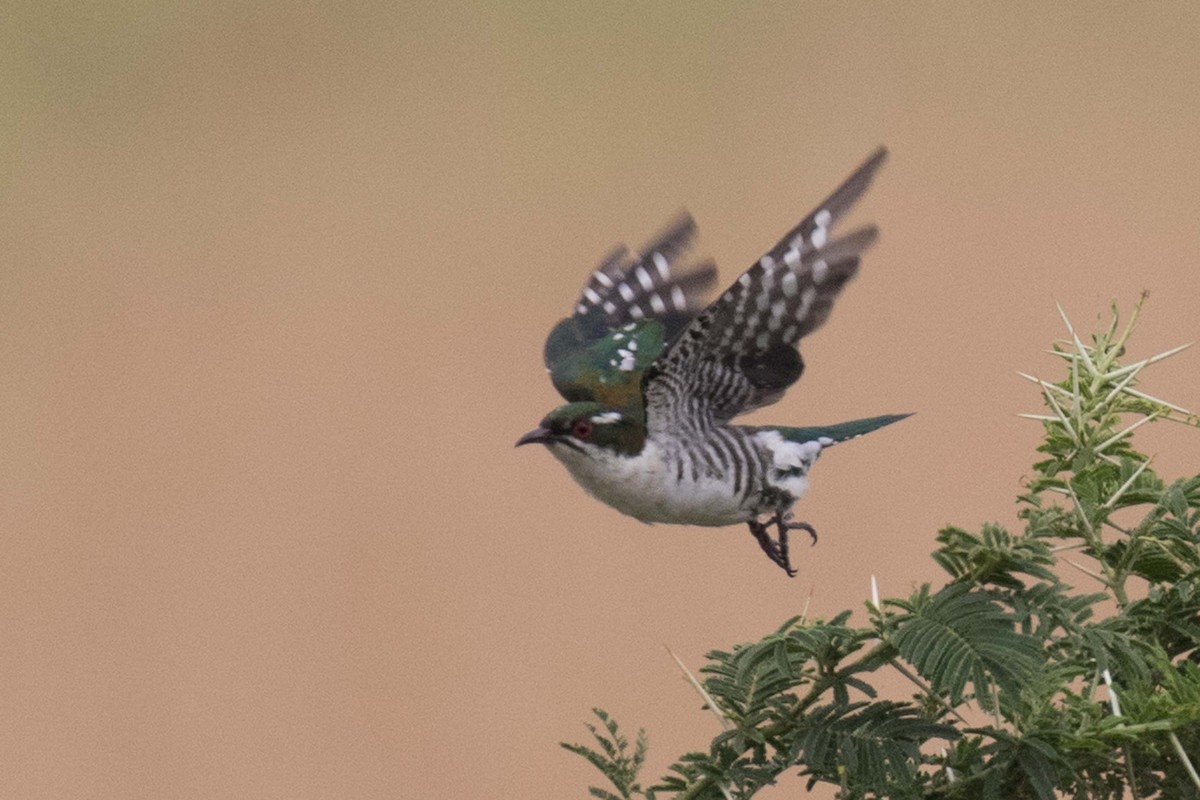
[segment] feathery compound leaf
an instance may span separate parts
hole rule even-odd
[[[619,731],[617,723],[602,709],[594,707],[593,712],[604,726],[604,733],[589,723],[587,727],[603,752],[591,748],[584,745],[560,742],[561,747],[584,758],[607,777],[619,794],[595,787],[589,787],[590,794],[602,800],[628,800],[643,793],[636,781],[638,773],[645,760],[647,744],[644,731],[639,731],[634,752],[628,753],[628,740]]]
[[[982,703],[988,694],[989,676],[1006,691],[1017,692],[1021,679],[1032,673],[1041,661],[1041,647],[1039,641],[1015,631],[1013,616],[998,606],[987,593],[972,590],[968,584],[951,584],[936,594],[929,596],[926,587],[906,604],[901,604],[909,613],[899,619],[891,640],[905,659],[940,692],[947,693],[955,704],[961,702],[966,684],[971,681]]]
[[[823,666],[831,666],[861,648],[864,634],[843,625],[849,615],[847,611],[828,623],[820,623],[805,627],[794,623],[756,642],[737,646],[730,652],[713,651],[708,654],[711,662],[701,669],[706,674],[705,689],[729,711],[744,718],[759,712],[793,688],[811,682]]]
[[[882,701],[873,703],[856,703],[846,706],[828,705],[815,708],[806,715],[802,729],[792,744],[790,757],[814,777],[835,782],[848,781],[846,788],[858,795],[862,793],[895,794],[916,784],[921,760],[920,746],[931,739],[955,739],[958,735],[952,726],[930,721],[909,704]]]
[[[1031,537],[1014,537],[999,525],[985,524],[978,535],[956,527],[947,527],[939,532],[937,539],[943,545],[931,555],[954,579],[968,579],[978,584],[991,584],[1016,589],[1023,588],[1024,582],[1016,575],[1023,574],[1050,581],[1056,578],[1048,566],[1054,562],[1046,543]]]

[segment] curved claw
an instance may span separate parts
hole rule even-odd
[[[781,536],[779,541],[774,540],[770,535],[768,528],[769,523],[763,523],[753,520],[748,522],[750,530],[758,542],[761,548],[771,561],[781,568],[791,577],[795,577],[797,570],[792,567],[789,560],[786,534],[786,530],[781,529]]]
[[[788,530],[802,530],[808,533],[812,539],[811,543],[814,547],[818,541],[818,536],[817,532],[813,526],[806,522],[792,522],[794,515],[792,511],[787,511],[778,517],[777,522],[781,529],[786,528]]]

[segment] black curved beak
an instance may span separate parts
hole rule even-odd
[[[516,443],[516,447],[534,443],[547,443],[553,440],[555,437],[549,429],[543,427],[539,427],[530,431],[519,438]]]

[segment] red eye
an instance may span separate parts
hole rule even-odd
[[[590,438],[593,430],[593,423],[585,419],[576,421],[573,425],[571,432],[573,436],[581,440],[586,440]]]

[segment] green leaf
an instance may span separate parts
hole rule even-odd
[[[927,720],[913,705],[886,701],[872,703],[856,703],[848,706],[828,705],[815,708],[806,715],[801,732],[791,744],[790,758],[803,766],[807,773],[834,782],[846,779],[848,787],[857,792],[896,793],[906,786],[913,787],[918,783],[918,771],[921,764],[921,745],[932,739],[954,739],[958,735],[952,726]]]
[[[1013,616],[997,605],[987,593],[972,589],[968,584],[951,584],[932,597],[921,591],[907,605],[909,613],[898,621],[891,639],[903,658],[931,683],[936,692],[947,694],[953,704],[961,703],[967,682],[972,683],[982,703],[990,691],[989,686],[992,679],[1006,691],[1017,693],[1021,681],[1035,671],[1041,663],[1041,646],[1038,641],[1015,630]]]

